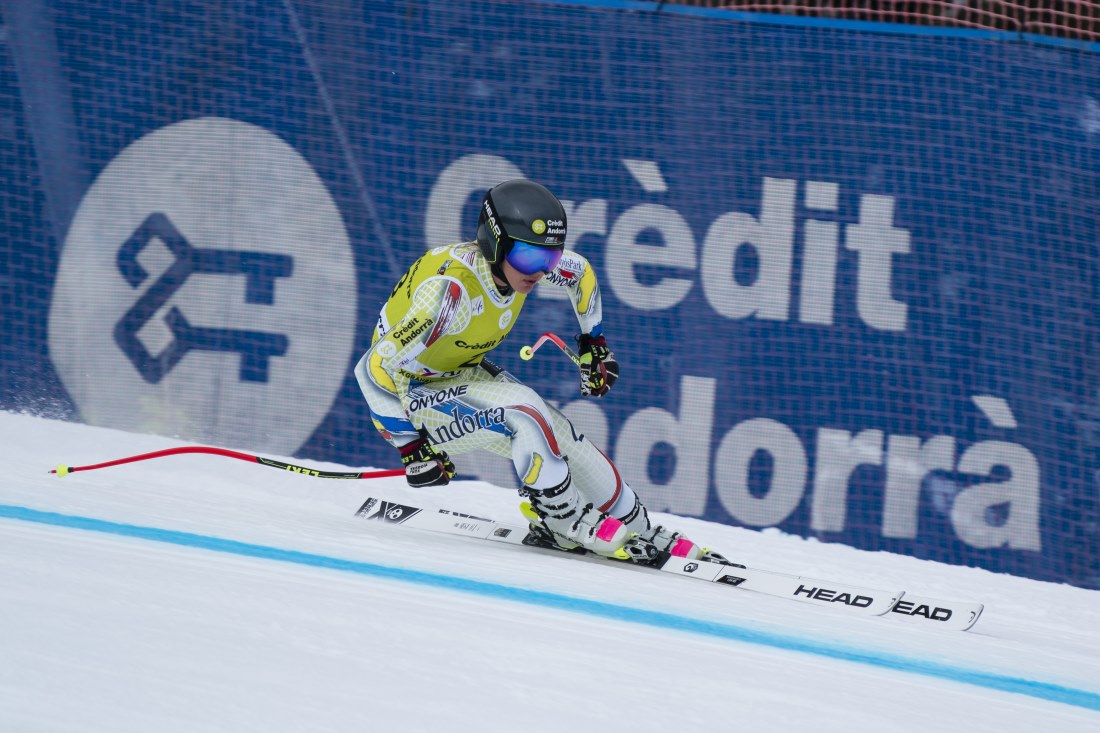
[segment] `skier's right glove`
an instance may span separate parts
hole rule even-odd
[[[417,488],[429,486],[446,485],[456,475],[456,468],[445,451],[435,449],[422,431],[420,437],[408,444],[399,448],[403,465],[405,469],[407,483],[412,487]]]

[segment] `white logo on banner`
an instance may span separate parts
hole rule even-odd
[[[346,229],[334,201],[307,161],[285,142],[263,128],[231,119],[208,117],[172,124],[129,145],[106,167],[86,193],[69,229],[54,288],[49,321],[50,358],[86,423],[285,453],[297,450],[327,414],[344,379],[353,346],[357,304],[354,262]]]

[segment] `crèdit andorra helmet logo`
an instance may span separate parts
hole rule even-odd
[[[282,139],[260,127],[232,119],[205,117],[173,124],[148,134],[120,152],[89,187],[69,228],[55,283],[49,321],[50,358],[85,422],[116,428],[291,453],[305,442],[328,412],[344,379],[354,340],[357,294],[353,256],[344,222],[331,196],[308,162]]]

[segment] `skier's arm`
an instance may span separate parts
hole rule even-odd
[[[405,412],[411,418],[409,388],[413,380],[432,371],[422,360],[431,361],[431,346],[442,336],[452,329],[461,330],[465,324],[455,322],[469,318],[468,311],[462,308],[467,299],[464,288],[456,281],[448,278],[433,277],[420,284],[414,295],[408,313],[373,344],[369,367],[376,382],[398,397]]]
[[[566,288],[580,327],[580,333],[578,337],[582,395],[602,397],[618,379],[619,367],[612,351],[607,346],[602,327],[602,303],[599,285],[594,269],[589,261],[577,253],[567,250],[553,273],[545,281]]]
[[[554,271],[543,282],[547,284],[566,288],[568,296],[579,323],[581,333],[599,335],[602,330],[602,305],[600,289],[594,269],[589,261],[581,255],[570,250],[566,250]]]
[[[458,317],[468,317],[468,312],[459,311],[465,300],[465,292],[456,281],[442,278],[431,278],[418,286],[409,309],[403,318],[376,340],[368,356],[367,367],[374,382],[396,396],[412,428],[418,433],[411,441],[395,444],[400,452],[408,483],[415,487],[447,484],[456,473],[456,468],[445,451],[436,449],[431,443],[425,430],[414,422],[409,389],[412,381],[430,370],[421,360],[435,342],[452,327]]]

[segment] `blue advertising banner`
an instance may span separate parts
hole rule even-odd
[[[374,432],[350,369],[368,345],[378,310],[406,265],[429,247],[473,238],[479,199],[490,185],[520,175],[547,184],[568,207],[570,247],[590,258],[600,273],[607,335],[624,375],[605,400],[581,400],[572,363],[547,356],[523,363],[517,351],[543,332],[576,333],[571,308],[548,288],[536,293],[496,359],[559,405],[609,454],[652,509],[1093,587],[1100,586],[1098,472],[1097,218],[1100,147],[1100,50],[1026,42],[1004,35],[722,14],[639,10],[626,3],[451,2],[142,2],[47,0],[5,5],[6,45],[0,63],[1,249],[0,406],[130,430],[363,466],[392,466],[397,456]],[[507,465],[463,455],[459,472],[512,487]]]

